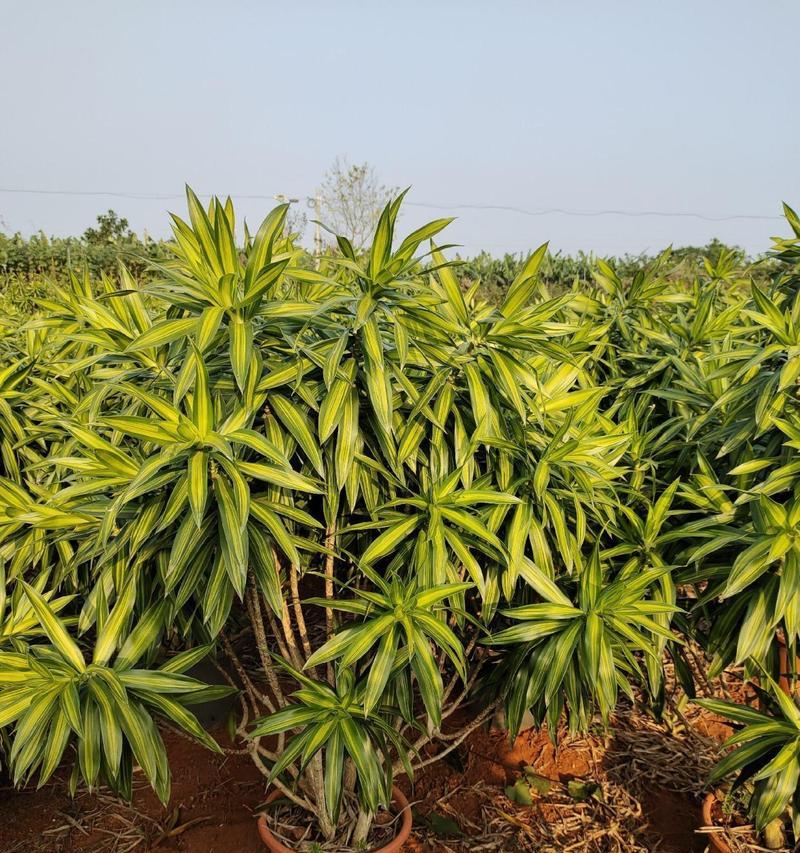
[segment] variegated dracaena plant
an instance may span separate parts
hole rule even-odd
[[[185,672],[212,653],[240,692],[236,731],[271,784],[313,815],[327,840],[355,824],[350,842],[363,843],[376,810],[389,803],[393,781],[452,751],[503,704],[514,735],[526,710],[556,733],[563,713],[574,729],[611,716],[620,692],[660,698],[665,653],[684,675],[680,633],[706,638],[721,660],[768,657],[776,627],[797,637],[796,447],[800,439],[796,389],[800,366],[796,241],[781,241],[772,292],[752,288],[724,257],[708,264],[704,281],[672,279],[667,252],[628,283],[599,263],[596,287],[551,296],[536,278],[547,246],[533,252],[497,307],[482,300],[479,283],[465,290],[436,238],[451,220],[435,220],[400,239],[395,233],[403,196],[387,205],[365,252],[339,237],[316,266],[285,232],[286,204],[238,242],[233,204],[215,199],[206,207],[188,190],[189,221],[173,216],[172,255],[142,287],[122,268],[118,280],[75,275],[50,285],[48,300],[0,337],[0,736],[14,780],[46,779],[67,755],[76,756],[74,779],[129,793],[133,763],[140,765],[163,800],[169,796],[169,771],[155,719],[163,718],[215,749],[189,707],[230,689],[205,685]],[[258,668],[241,655],[242,637],[257,651]]]

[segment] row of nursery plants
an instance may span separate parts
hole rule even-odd
[[[118,280],[77,275],[51,286],[35,317],[0,324],[0,755],[15,784],[46,781],[64,762],[72,765],[71,787],[103,785],[128,798],[137,766],[164,802],[170,797],[170,772],[159,728],[162,719],[217,751],[192,708],[236,690],[235,734],[298,823],[315,822],[317,841],[359,846],[376,843],[375,815],[403,799],[394,782],[453,750],[502,706],[513,738],[529,711],[538,727],[584,731],[633,698],[660,712],[667,662],[694,696],[684,642],[700,643],[712,659],[712,675],[738,663],[763,687],[761,710],[708,700],[706,705],[745,725],[716,776],[737,775],[759,830],[800,804],[800,710],[777,686],[781,660],[792,661],[800,627],[800,220],[787,208],[792,237],[775,241],[767,277],[724,249],[690,278],[676,278],[667,252],[629,278],[598,261],[592,279],[553,297],[537,277],[547,246],[530,255],[497,305],[481,300],[478,280],[466,291],[439,238],[450,220],[437,220],[401,238],[394,233],[402,196],[387,206],[365,253],[339,236],[337,251],[312,270],[284,230],[285,204],[239,242],[231,202],[202,204],[188,191],[188,221],[174,216],[170,255],[138,283],[124,267]],[[196,677],[198,663],[210,655],[228,682],[211,685]]]

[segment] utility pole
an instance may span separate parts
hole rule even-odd
[[[313,207],[315,215],[314,249],[315,261],[315,268],[318,269],[322,252],[323,243],[322,242],[322,231],[320,223],[321,215],[321,209],[322,197],[318,192],[315,197],[307,199],[307,204],[309,208]]]

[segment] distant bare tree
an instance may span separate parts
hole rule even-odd
[[[317,192],[320,200],[321,219],[325,225],[338,233],[348,237],[356,248],[362,248],[376,226],[381,211],[388,201],[397,191],[380,183],[374,167],[367,163],[352,166],[346,158],[337,157],[325,176]]]
[[[303,210],[296,205],[291,205],[287,213],[284,229],[284,234],[296,234],[302,236],[306,230],[308,222],[308,216]]]

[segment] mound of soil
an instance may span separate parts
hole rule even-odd
[[[564,841],[596,832],[597,838],[585,838],[585,844],[573,849],[584,851],[658,851],[662,853],[689,853],[703,850],[705,845],[695,832],[700,825],[698,799],[694,792],[670,790],[656,782],[620,778],[620,764],[627,756],[615,756],[614,737],[560,737],[557,749],[546,731],[522,732],[512,745],[503,731],[479,731],[473,735],[454,759],[430,766],[416,779],[413,788],[406,781],[400,785],[415,804],[416,820],[415,844],[409,847],[410,853],[466,852],[476,850],[545,851],[566,849]],[[520,779],[526,768],[533,768],[537,776],[552,783],[549,791],[538,796],[534,791],[532,806],[520,806],[506,798],[505,789]],[[569,783],[598,785],[598,799],[583,803],[569,795]],[[457,825],[464,838],[454,834],[445,841],[437,839],[421,825],[432,814],[431,827]]]

